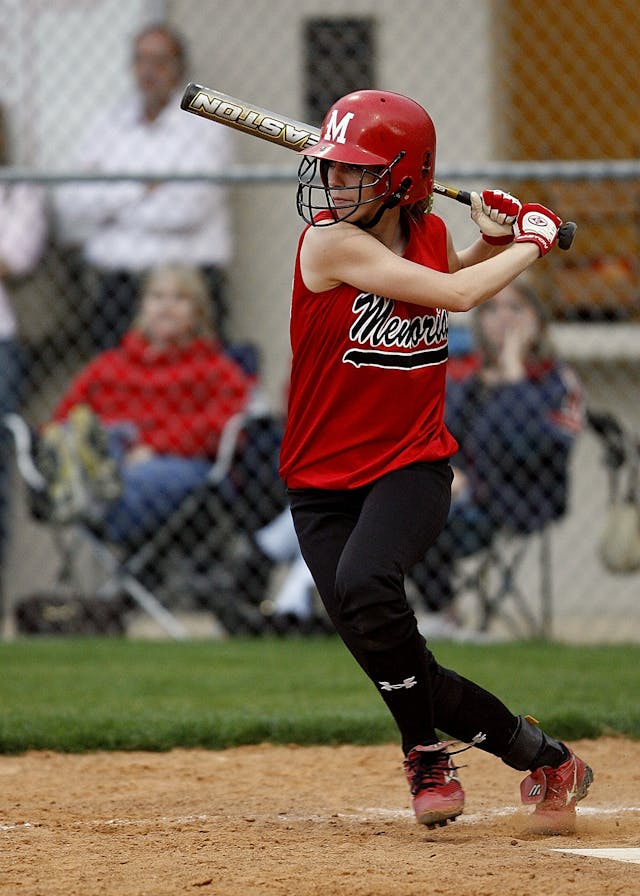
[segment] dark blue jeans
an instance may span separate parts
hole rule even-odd
[[[0,340],[0,423],[3,419],[5,414],[18,411],[22,400],[25,382],[23,351],[17,340]],[[0,570],[3,565],[7,543],[11,483],[10,476],[13,445],[10,434],[4,425],[0,425]]]
[[[167,520],[189,494],[205,483],[211,462],[204,458],[188,458],[171,455],[155,455],[147,460],[131,465],[124,463],[125,451],[135,429],[135,425],[121,424],[108,428],[109,447],[110,453],[119,466],[123,488],[122,495],[108,509],[104,520],[107,539],[118,544],[131,544],[148,537]]]

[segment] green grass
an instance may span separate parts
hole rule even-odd
[[[13,753],[37,748],[76,752],[100,749],[164,750],[179,746],[215,748],[268,741],[275,743],[381,743],[396,740],[396,730],[379,696],[336,637],[176,642],[137,642],[115,639],[32,639],[0,644],[0,752]],[[442,644],[434,648],[440,662],[495,692],[517,713],[529,713],[542,721],[547,731],[565,740],[614,733],[640,738],[639,674],[640,646],[578,647],[529,642],[486,646]]]

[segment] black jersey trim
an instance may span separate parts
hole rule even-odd
[[[448,357],[448,346],[437,349],[432,349],[418,352],[400,353],[367,350],[349,349],[343,356],[343,362],[352,364],[357,367],[364,366],[371,366],[405,370],[437,365],[444,363]]]

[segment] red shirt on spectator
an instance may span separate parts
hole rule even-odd
[[[74,405],[87,404],[105,425],[130,421],[137,426],[139,443],[149,445],[156,453],[189,456],[215,456],[221,431],[226,421],[245,406],[254,382],[223,350],[219,342],[199,337],[186,344],[162,349],[154,348],[140,332],[131,329],[118,347],[101,353],[77,375],[54,411],[53,419],[63,422]]]

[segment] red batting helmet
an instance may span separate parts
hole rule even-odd
[[[384,198],[383,208],[413,203],[429,196],[433,190],[436,138],[434,125],[427,111],[413,100],[400,94],[376,90],[362,90],[344,96],[330,108],[322,124],[320,140],[315,146],[302,150],[304,158],[299,166],[297,204],[299,213],[309,223],[332,224],[338,216],[324,216],[320,222],[313,221],[317,211],[333,207],[327,188],[325,160],[360,166],[376,175],[374,185],[380,187],[372,199],[354,203],[353,210],[361,205]],[[314,197],[317,190],[323,191],[322,205],[317,205]],[[319,163],[322,186],[313,183]]]

